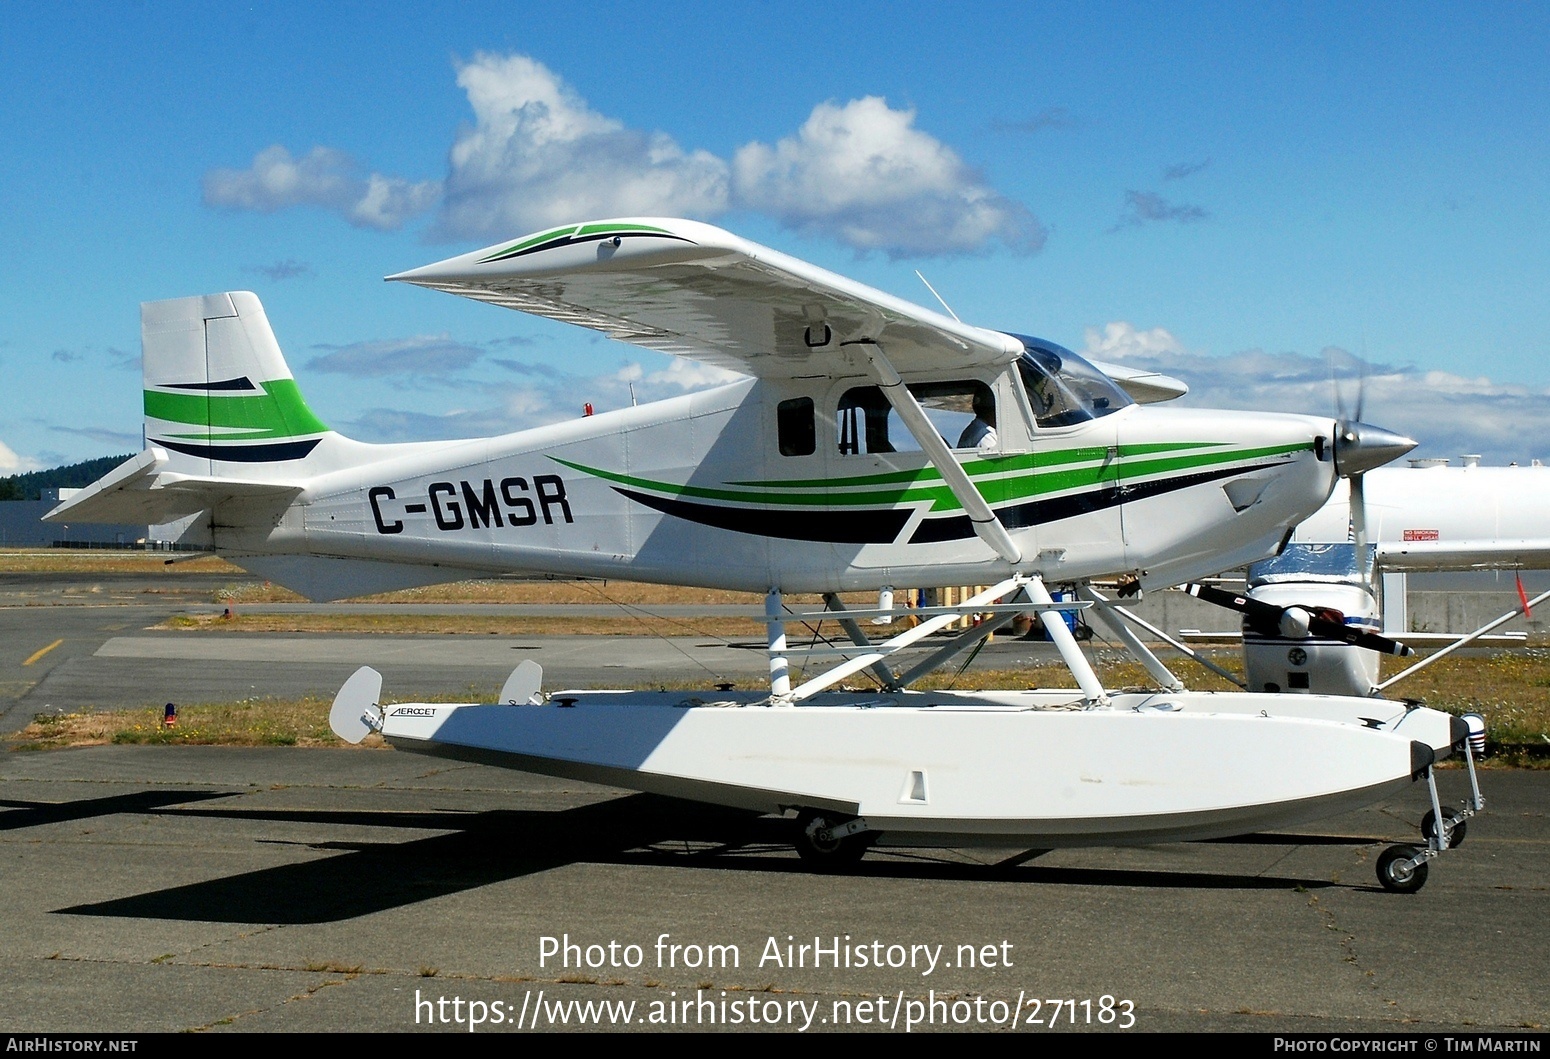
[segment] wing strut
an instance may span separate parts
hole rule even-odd
[[[1008,563],[1015,565],[1021,562],[1021,552],[993,511],[959,464],[875,339],[857,339],[842,344],[863,346],[882,391],[969,517],[976,534]]]

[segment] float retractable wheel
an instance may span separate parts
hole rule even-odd
[[[848,819],[836,814],[806,809],[797,818],[794,844],[799,856],[810,864],[832,870],[852,865],[860,861],[869,847],[872,836],[862,833],[834,837],[828,834],[830,829],[842,827]]]
[[[1427,880],[1428,863],[1423,859],[1416,863],[1417,858],[1422,856],[1420,851],[1411,846],[1397,845],[1385,850],[1378,860],[1376,870],[1378,880],[1384,888],[1393,892],[1412,893],[1419,891]]]

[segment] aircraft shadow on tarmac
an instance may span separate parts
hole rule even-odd
[[[169,806],[232,796],[227,792],[146,791],[123,795],[58,803],[37,802],[0,799],[0,807],[10,811],[0,812],[0,831],[10,830],[119,814],[150,813]]]
[[[175,817],[418,829],[449,832],[405,842],[305,842],[309,848],[342,854],[57,910],[55,914],[205,922],[305,924],[346,920],[577,863],[601,863],[785,874],[815,874],[813,867],[790,855],[790,822],[642,793],[559,811],[493,811],[478,813],[253,810],[169,807],[227,795],[183,792],[143,794],[55,805],[3,802],[17,811],[0,813],[0,827],[27,826],[17,816],[39,823],[126,812]],[[1278,876],[1104,868],[1028,866],[1036,850],[995,863],[966,863],[923,849],[886,849],[844,869],[849,878],[948,880],[1066,885],[1230,889],[1313,889],[1337,885],[1324,880]],[[1369,845],[1381,840],[1367,837],[1265,835],[1247,841],[1292,846],[1307,844]]]

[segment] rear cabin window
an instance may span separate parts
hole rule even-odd
[[[787,456],[802,456],[812,454],[816,449],[816,428],[813,398],[803,397],[780,402],[777,408],[778,443],[781,454]]]
[[[907,388],[921,405],[932,425],[950,448],[976,449],[989,432],[992,436],[996,425],[995,401],[990,387],[983,382],[968,380],[910,384]],[[843,455],[874,454],[917,451],[921,448],[878,386],[848,389],[841,397],[837,411],[839,453]]]

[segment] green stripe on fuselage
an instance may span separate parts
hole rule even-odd
[[[1108,448],[1097,447],[966,461],[963,465],[987,503],[998,504],[1201,467],[1294,453],[1312,448],[1304,443],[1222,451],[1224,442],[1176,443],[1125,447],[1121,455],[1137,455],[1207,447],[1216,450],[1150,459],[1107,460]],[[611,482],[668,495],[768,506],[829,508],[866,506],[887,507],[930,501],[933,514],[961,510],[960,504],[934,468],[834,479],[812,479],[747,483],[761,488],[724,488],[662,482],[600,469],[550,456],[557,463]],[[1013,467],[1026,472],[1091,460],[1106,460],[1089,466],[1037,473],[1002,474]],[[804,488],[803,492],[767,491],[786,488]]]
[[[960,464],[969,475],[1026,471],[1109,458],[1109,448],[1100,446],[990,457],[973,457]],[[870,487],[891,484],[941,481],[941,473],[931,465],[921,468],[858,476],[816,479],[744,480],[727,481],[726,485],[773,489]],[[1226,444],[1221,442],[1183,442],[1179,443],[1157,443],[1120,446],[1118,454],[1121,458],[1155,453],[1216,447]]]

